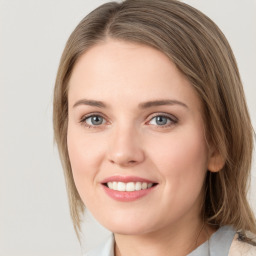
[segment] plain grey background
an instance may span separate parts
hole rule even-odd
[[[82,18],[94,8],[108,1],[92,0],[0,0],[0,256],[71,256],[81,255],[81,249],[73,230],[68,208],[64,179],[56,148],[53,143],[52,118],[52,99],[54,82],[60,57],[67,39],[71,32]],[[253,123],[255,129],[256,123],[256,0],[187,0],[186,2],[202,11],[216,22],[229,40],[238,62]],[[109,234],[89,216],[85,220],[82,248],[89,249]],[[250,200],[256,212],[256,168],[253,164],[252,187],[250,195]]]

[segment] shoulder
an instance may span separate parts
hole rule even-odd
[[[235,236],[232,242],[228,256],[256,256],[256,235],[249,233],[245,234],[248,236],[245,236],[238,232]]]

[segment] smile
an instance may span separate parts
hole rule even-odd
[[[145,179],[140,177],[130,176],[121,176],[117,175],[119,176],[114,176],[104,179],[101,183],[103,190],[109,197],[117,201],[125,202],[134,201],[139,199],[152,193],[156,190],[154,189],[157,187],[158,183],[156,183],[152,180]]]
[[[131,192],[136,191],[144,190],[150,188],[154,185],[155,185],[154,183],[140,182],[127,182],[129,183],[114,181],[112,182],[108,182],[103,185],[106,185],[109,189],[122,192],[123,191]]]

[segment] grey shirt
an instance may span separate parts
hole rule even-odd
[[[194,251],[187,255],[188,256],[228,256],[232,241],[233,240],[236,233],[236,231],[230,226],[224,226],[220,228],[210,237],[210,239],[195,249]],[[114,256],[114,237],[112,234],[107,241],[99,246],[95,249],[85,254],[84,256]]]
[[[210,239],[198,247],[192,252],[187,256],[228,256],[231,245],[232,242],[236,233],[236,231],[230,226],[223,226],[218,229],[210,238]]]

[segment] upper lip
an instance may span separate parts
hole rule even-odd
[[[114,176],[108,177],[101,181],[101,183],[103,183],[114,182],[114,181],[127,183],[128,182],[140,182],[153,183],[157,183],[151,180],[140,177],[134,176],[124,176],[116,175]]]

